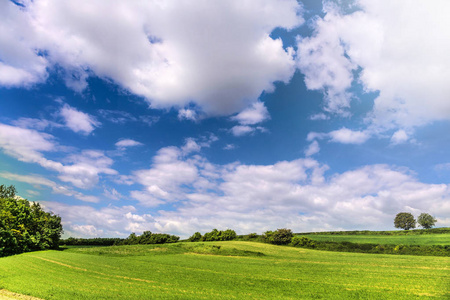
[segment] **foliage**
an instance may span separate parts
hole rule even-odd
[[[128,238],[125,239],[118,243],[120,245],[126,245],[147,244],[156,244],[175,243],[179,240],[179,236],[172,235],[159,233],[153,233],[149,231],[144,231],[142,235],[138,236],[134,233],[131,233]]]
[[[202,236],[200,232],[196,232],[190,237],[189,237],[188,241],[193,242],[197,242],[201,240]]]
[[[291,245],[295,247],[302,247],[315,248],[315,243],[312,239],[302,236],[303,237],[294,236],[291,241]]]
[[[179,243],[160,245],[142,245],[78,248],[73,248],[63,251],[49,251],[13,256],[0,259],[1,288],[43,299],[212,299],[369,299],[448,299],[448,257],[381,255],[319,251],[289,247],[282,247],[261,243],[228,241],[224,242]],[[237,252],[241,256],[226,256],[232,252]],[[251,251],[255,255],[245,256],[246,251]],[[255,252],[266,254],[258,257]]]
[[[45,212],[41,207],[39,203],[30,203],[29,201],[15,196],[15,188],[12,186],[6,188],[3,184],[0,188],[2,196],[13,196],[8,198],[0,198],[0,257],[24,252],[47,249],[57,249],[62,231],[61,218],[54,214]]]
[[[78,238],[68,237],[70,238],[60,240],[60,245],[75,246],[110,246],[119,244],[125,239],[119,238]]]
[[[220,231],[216,229],[214,229],[210,232],[205,233],[201,238],[201,241],[229,241],[235,239],[237,236],[235,231],[230,229],[228,229],[224,231]]]
[[[0,199],[3,198],[14,198],[16,194],[17,190],[16,192],[15,186],[11,185],[10,186],[0,185]]]
[[[426,213],[421,213],[417,221],[420,226],[426,229],[428,229],[432,228],[437,220],[432,216]]]
[[[286,245],[290,243],[292,239],[293,235],[292,231],[289,229],[284,228],[282,229],[278,229],[275,231],[266,231],[263,236],[264,241],[270,243],[278,245]]]
[[[405,230],[408,230],[416,227],[416,221],[411,213],[402,212],[397,214],[394,220],[394,224],[396,228],[401,228]]]

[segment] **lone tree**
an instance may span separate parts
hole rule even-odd
[[[425,229],[429,229],[433,227],[434,226],[436,221],[437,221],[434,217],[427,213],[421,213],[417,220],[419,225]]]
[[[394,224],[396,228],[401,228],[405,230],[408,230],[416,227],[416,221],[411,213],[402,212],[397,214],[394,220]]]

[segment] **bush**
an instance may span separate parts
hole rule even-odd
[[[315,243],[313,240],[303,236],[301,237],[296,236],[292,238],[291,245],[295,247],[300,247],[315,248]]]
[[[286,245],[290,243],[292,239],[293,235],[292,231],[289,229],[284,229],[286,228],[282,229],[278,229],[275,231],[266,231],[263,236],[264,241],[270,243],[278,245]]]
[[[201,236],[201,241],[227,241],[236,239],[237,235],[235,231],[230,229],[228,229],[224,231],[220,231],[216,229],[214,229],[210,232],[208,232]],[[194,237],[195,233],[194,235],[191,237]]]

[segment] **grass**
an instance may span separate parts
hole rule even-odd
[[[183,243],[160,245],[142,245],[84,248],[73,248],[63,251],[42,251],[0,258],[0,289],[46,299],[309,299],[313,298],[340,299],[448,299],[450,282],[450,257],[432,257],[385,255],[328,252],[250,242],[233,242]]]
[[[349,235],[317,234],[310,234],[305,236],[313,240],[319,241],[330,242],[345,242],[360,243],[383,244],[392,244],[397,245],[401,244],[406,245],[424,245],[428,246],[435,245],[450,245],[450,233],[448,234],[434,234],[412,235]]]

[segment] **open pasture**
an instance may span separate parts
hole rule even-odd
[[[338,299],[448,299],[450,282],[450,257],[435,257],[380,255],[329,252],[249,242],[233,242],[183,243],[160,245],[144,245],[83,248],[74,248],[63,251],[47,251],[27,253],[0,259],[0,289],[45,299],[255,299],[302,299],[315,298]]]

